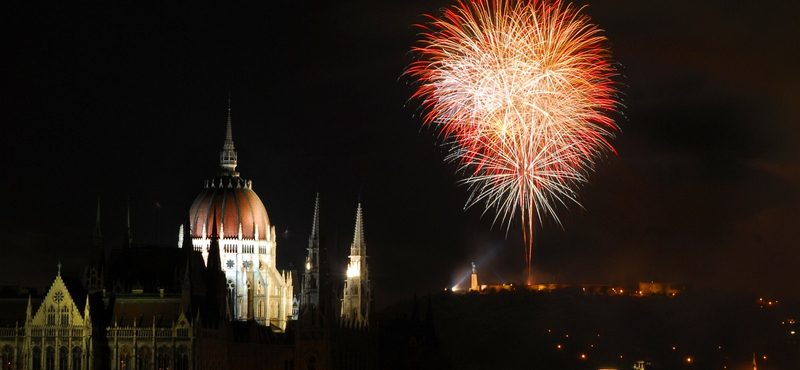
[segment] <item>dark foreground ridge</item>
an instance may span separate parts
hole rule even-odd
[[[549,291],[499,291],[486,294],[442,292],[428,296],[424,301],[430,300],[438,338],[454,369],[628,369],[643,365],[648,369],[751,369],[754,353],[760,369],[800,369],[800,326],[796,323],[800,315],[800,303],[736,292],[692,290],[672,298],[662,294],[646,297],[624,296],[586,295],[578,288]],[[402,301],[385,309],[381,316],[401,318],[414,311],[412,301]]]

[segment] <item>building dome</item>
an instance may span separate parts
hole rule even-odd
[[[293,288],[291,275],[276,269],[276,238],[275,227],[270,224],[264,205],[252,189],[252,182],[242,179],[236,171],[238,157],[233,145],[229,102],[226,138],[220,156],[220,170],[216,177],[206,182],[204,188],[191,206],[189,216],[192,250],[200,253],[207,267],[224,272],[228,291],[227,295],[231,318],[238,321],[253,320],[260,325],[276,327],[283,331],[292,313],[292,296]]]
[[[195,200],[190,209],[190,228],[193,238],[211,238],[213,220],[217,220],[217,233],[223,238],[238,238],[240,231],[243,239],[265,240],[268,238],[270,227],[269,219],[263,203],[252,189],[252,183],[236,176],[224,176],[208,181],[204,189]]]
[[[270,240],[270,224],[264,205],[252,189],[252,182],[241,178],[236,170],[238,162],[238,156],[235,150],[232,138],[232,126],[229,106],[227,122],[226,136],[220,156],[220,171],[216,178],[206,181],[203,191],[198,195],[190,209],[190,226],[192,239],[210,239],[213,231],[214,219],[217,223],[216,230],[222,239],[238,238],[241,232],[242,239],[253,240]]]

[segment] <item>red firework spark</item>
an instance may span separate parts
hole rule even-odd
[[[466,205],[485,204],[485,211],[495,209],[495,220],[508,225],[519,210],[526,241],[526,258],[530,275],[532,239],[536,219],[549,215],[558,223],[557,208],[572,203],[580,205],[577,192],[594,170],[596,159],[614,150],[608,141],[618,128],[608,114],[617,108],[616,91],[612,79],[616,74],[602,33],[581,10],[558,1],[477,0],[471,3],[460,2],[437,17],[428,15],[428,25],[418,25],[423,29],[419,46],[412,48],[420,59],[410,65],[405,74],[418,80],[417,90],[411,98],[420,100],[425,112],[424,121],[439,128],[451,150],[448,160],[457,162],[467,176],[463,181],[473,191]]]

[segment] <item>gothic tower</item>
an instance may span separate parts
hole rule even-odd
[[[363,232],[362,208],[359,201],[357,211],[354,238],[351,248],[343,293],[341,312],[341,317],[344,322],[354,326],[368,326],[370,309],[371,309],[371,293],[368,272],[366,249]]]
[[[313,218],[312,229],[309,239],[307,251],[308,253],[306,260],[301,291],[301,300],[300,304],[301,310],[308,308],[319,306],[320,298],[320,269],[321,265],[320,252],[319,221],[319,204],[320,200],[319,195],[317,193]]]
[[[191,207],[189,225],[191,241],[194,251],[200,251],[206,264],[211,260],[210,249],[212,240],[211,229],[217,229],[219,241],[218,257],[226,277],[233,319],[241,321],[253,320],[262,325],[272,325],[285,330],[287,319],[292,313],[292,278],[290,273],[279,272],[276,267],[276,229],[271,225],[265,208],[259,197],[252,189],[252,182],[241,178],[237,171],[238,157],[232,138],[232,121],[229,101],[225,141],[219,157],[220,170],[215,178],[206,181],[204,189],[198,196]]]
[[[309,237],[308,251],[303,276],[297,330],[295,337],[295,368],[301,369],[312,368],[323,370],[331,368],[331,341],[332,325],[335,321],[332,306],[332,291],[330,282],[326,251],[320,240],[320,198],[318,193],[316,199],[311,233]]]

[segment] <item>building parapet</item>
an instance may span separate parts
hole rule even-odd
[[[189,328],[182,328],[178,327],[174,328],[160,328],[120,327],[108,327],[108,338],[145,338],[149,339],[154,338],[191,338],[191,333]]]

